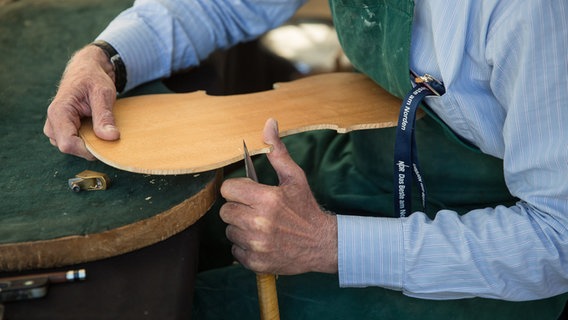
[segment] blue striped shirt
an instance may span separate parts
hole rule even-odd
[[[410,66],[418,73],[428,73],[444,81],[447,91],[444,96],[427,98],[427,103],[454,131],[486,153],[503,159],[505,179],[510,192],[521,200],[513,207],[478,208],[462,216],[447,210],[440,211],[432,221],[419,211],[403,219],[346,216],[338,215],[338,263],[340,284],[344,287],[380,286],[403,291],[406,295],[431,299],[449,299],[475,296],[519,301],[544,298],[568,291],[568,2],[561,0],[454,0],[416,0]],[[167,76],[173,71],[195,65],[215,49],[253,38],[288,19],[303,1],[269,0],[259,1],[210,1],[138,0],[134,7],[117,17],[99,37],[114,45],[125,61],[128,74],[128,89],[149,80]]]

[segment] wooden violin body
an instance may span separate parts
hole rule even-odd
[[[333,129],[343,133],[355,130],[390,127],[397,125],[400,100],[385,91],[364,75],[355,73],[330,73],[300,79],[292,82],[276,84],[274,90],[255,93],[227,96],[209,96],[202,92],[179,94],[161,94],[132,97],[117,100],[113,110],[122,137],[116,141],[105,141],[95,137],[90,120],[84,122],[80,131],[88,149],[100,160],[119,169],[146,174],[181,174],[202,172],[222,167],[242,159],[243,155],[242,144],[245,139],[251,154],[267,153],[271,149],[262,140],[262,132],[265,121],[270,117],[279,121],[280,135],[285,136],[310,130]]]

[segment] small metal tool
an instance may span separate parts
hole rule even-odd
[[[247,147],[245,141],[243,141],[244,157],[245,170],[246,176],[256,182],[258,182],[258,178],[250,155]]]
[[[86,273],[85,269],[79,269],[60,272],[56,272],[12,277],[0,278],[0,302],[34,299],[44,297],[47,293],[49,284],[54,284],[66,282],[81,281],[86,279]]]
[[[110,183],[110,179],[106,174],[93,171],[89,170],[86,170],[74,176],[76,177],[68,180],[68,184],[70,189],[75,192],[78,192],[82,190],[92,191],[95,190],[105,190],[109,187]]]

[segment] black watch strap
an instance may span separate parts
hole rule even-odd
[[[115,75],[115,85],[117,92],[121,93],[125,89],[127,78],[126,69],[124,64],[120,56],[114,47],[105,41],[101,40],[95,40],[92,44],[102,49],[105,53],[113,66]]]

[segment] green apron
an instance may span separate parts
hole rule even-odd
[[[280,276],[278,282],[279,301],[282,319],[518,319],[557,319],[565,304],[566,295],[553,298],[527,302],[509,302],[482,298],[439,301],[410,298],[397,291],[380,288],[339,288],[337,275],[305,274],[294,276]],[[328,131],[306,133],[284,138],[289,152],[305,171],[315,196],[321,205],[334,212],[345,214],[393,216],[393,163],[395,128],[359,131],[341,135]],[[502,160],[486,155],[466,147],[435,115],[431,114],[416,122],[416,136],[423,177],[428,195],[426,212],[432,219],[440,209],[452,209],[462,214],[474,208],[493,207],[498,204],[511,205],[517,200],[508,193],[503,177]],[[329,0],[335,25],[343,49],[355,67],[396,96],[403,97],[411,87],[409,80],[409,51],[414,2],[409,0],[368,0]],[[237,266],[201,273],[197,282],[195,315],[197,319],[246,318],[258,318],[254,273]],[[277,179],[265,157],[259,157],[255,164],[262,183],[277,184]],[[420,204],[417,191],[412,204]],[[242,171],[233,174],[242,177]]]
[[[464,213],[471,209],[499,204],[511,205],[516,201],[509,193],[503,178],[502,161],[469,148],[464,148],[464,144],[432,113],[416,123],[416,136],[423,177],[428,195],[426,210],[431,218],[441,209],[449,209]],[[377,1],[369,6],[365,0],[332,0],[330,3],[338,35],[343,49],[355,67],[394,95],[402,98],[412,88],[409,76],[409,61],[410,41],[414,4],[413,0],[395,1]],[[365,214],[393,216],[393,163],[395,128],[356,132],[350,135],[350,143],[344,148],[327,152],[323,163],[334,163],[347,159],[342,172],[344,176],[336,177],[338,165],[324,167],[318,173],[317,181],[332,188],[317,194],[321,200],[339,212],[351,212]],[[414,210],[421,209],[418,192],[413,192]],[[341,152],[345,159],[333,159]],[[342,182],[336,184],[329,179]]]

